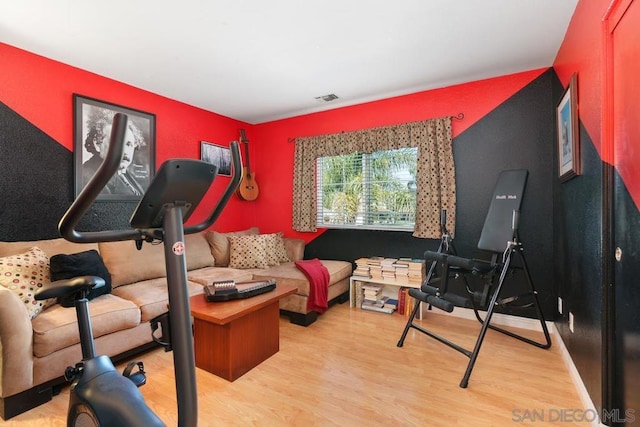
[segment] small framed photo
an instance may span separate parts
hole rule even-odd
[[[565,91],[557,107],[558,158],[559,170],[559,177],[561,182],[566,181],[580,174],[580,151],[579,128],[577,105],[577,75],[573,73],[568,87]]]
[[[218,175],[227,176],[231,176],[231,171],[232,165],[230,149],[219,145],[203,141],[201,141],[201,160],[214,165],[218,166]]]
[[[155,173],[155,115],[137,110],[74,94],[74,174],[75,196],[77,197],[101,164],[108,150],[113,119],[115,113],[125,113],[128,117],[128,126],[125,134],[124,153],[120,168],[107,184],[96,200],[139,200],[148,187]]]

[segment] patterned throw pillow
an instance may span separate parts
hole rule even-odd
[[[211,249],[211,253],[215,261],[215,266],[220,267],[225,267],[229,265],[230,254],[230,250],[228,237],[233,236],[237,236],[258,235],[260,230],[256,227],[253,227],[246,230],[225,233],[221,233],[214,231],[208,231],[205,233],[205,237],[209,244]]]
[[[252,235],[248,236],[228,236],[230,251],[229,267],[242,269],[255,268],[266,268],[269,266],[267,260],[267,244],[268,238],[265,238],[266,235]]]
[[[283,233],[279,232],[280,233],[269,234],[265,234],[267,241],[267,261],[270,266],[274,265],[278,265],[283,262],[289,262],[290,260],[288,256],[283,238]]]
[[[34,295],[37,290],[50,283],[50,275],[49,260],[46,254],[39,247],[32,247],[26,252],[21,254],[0,258],[0,285],[15,293],[24,304],[31,319],[35,318],[42,310],[55,302],[55,299],[36,301]]]

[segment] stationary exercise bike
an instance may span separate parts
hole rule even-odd
[[[128,119],[126,115],[118,113],[114,117],[108,153],[99,169],[61,219],[58,229],[66,240],[79,243],[134,240],[139,250],[144,242],[164,242],[169,302],[169,311],[160,320],[152,321],[152,328],[157,329],[158,321],[162,327],[162,339],[153,336],[154,340],[173,350],[179,426],[197,426],[197,394],[193,342],[187,281],[184,235],[205,230],[215,222],[240,183],[242,166],[238,146],[235,141],[230,144],[233,166],[233,176],[209,217],[201,223],[191,226],[183,225],[207,192],[218,172],[216,166],[194,159],[172,159],[163,163],[130,219],[131,230],[79,232],[75,228],[109,180],[116,172],[121,162]],[[36,293],[36,300],[72,296],[75,302],[83,361],[66,369],[65,376],[71,385],[67,424],[74,427],[97,426],[165,426],[163,422],[146,404],[138,387],[146,381],[143,368],[129,377],[118,373],[109,357],[104,355],[96,356],[87,298],[90,289],[105,285],[101,277],[84,276],[54,282]]]

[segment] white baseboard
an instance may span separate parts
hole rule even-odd
[[[491,324],[520,328],[530,330],[540,330],[540,322],[538,319],[534,319],[499,313],[493,313],[491,321]],[[441,314],[453,316],[466,319],[476,320],[476,319],[473,309],[471,309],[456,307],[453,312],[449,313],[438,309],[434,309],[430,311],[425,309],[425,304],[422,304],[423,315],[426,313]],[[547,326],[551,334],[558,332],[552,326],[554,322],[546,321]],[[485,312],[480,312],[481,316],[484,317]]]
[[[563,360],[569,372],[575,387],[581,399],[585,410],[590,410],[598,413],[580,375],[567,349],[555,324],[553,324],[555,343],[560,349]],[[598,421],[593,421],[590,425],[597,427],[601,426],[606,427],[606,425]]]

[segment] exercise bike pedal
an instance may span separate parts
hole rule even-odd
[[[139,362],[131,361],[126,367],[123,372],[123,376],[127,378],[133,382],[138,388],[146,384],[146,375],[144,369],[143,362]],[[137,366],[138,371],[132,372]]]
[[[82,363],[78,363],[73,367],[69,366],[65,369],[64,376],[65,380],[70,383],[72,382],[82,374],[83,369],[83,365]]]

